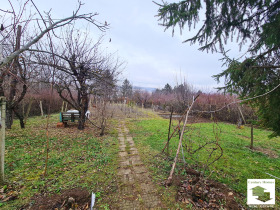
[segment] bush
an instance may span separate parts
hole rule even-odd
[[[49,104],[51,101],[50,113],[56,113],[61,111],[62,101],[63,101],[59,96],[55,90],[54,90],[52,98],[49,90],[42,90],[42,91],[35,93],[27,93],[25,97],[18,107],[20,113],[24,113],[26,114],[30,101],[32,100],[31,110],[30,108],[29,116],[37,116],[41,115],[40,105],[40,101],[42,101],[42,105],[44,114],[45,116],[48,112]]]
[[[210,94],[201,94],[194,105],[193,110],[196,111],[201,114],[202,117],[212,119],[210,118],[214,118],[220,121],[224,121],[234,123],[236,123],[242,118],[241,113],[242,113],[244,118],[246,122],[250,120],[256,119],[256,117],[252,108],[245,104],[233,103],[238,100],[236,96],[227,95],[215,93],[213,94],[214,93]],[[218,111],[216,112],[212,112],[212,113],[206,111],[208,111]],[[201,111],[205,111],[207,112],[201,112]]]

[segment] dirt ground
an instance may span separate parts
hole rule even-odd
[[[66,210],[70,209],[83,210],[89,209],[90,205],[89,200],[90,202],[90,195],[88,191],[84,189],[80,188],[75,188],[73,189],[65,190],[60,193],[62,194],[56,195],[39,195],[35,196],[32,198],[30,203],[21,208],[22,209],[39,210],[37,209],[44,210]]]
[[[175,184],[178,188],[177,200],[185,204],[192,204],[194,209],[244,209],[242,205],[238,202],[243,200],[242,196],[230,189],[227,185],[211,180],[202,177],[200,173],[190,168],[186,168],[187,176],[183,178],[178,176],[174,178],[173,184]]]
[[[257,147],[255,147],[251,150],[254,151],[256,151],[264,154],[271,158],[279,158],[279,155],[274,151],[269,149]],[[248,147],[249,149],[249,146]]]

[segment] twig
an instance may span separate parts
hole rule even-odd
[[[275,176],[265,172],[265,174],[269,175],[270,176],[280,180],[280,178],[279,178]]]

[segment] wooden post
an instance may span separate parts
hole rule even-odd
[[[169,146],[170,136],[170,132],[172,120],[173,111],[173,107],[172,105],[171,110],[170,118],[169,125],[168,135],[167,146],[167,156],[169,156]]]
[[[64,112],[64,105],[65,101],[63,101],[61,109],[61,112]]]
[[[68,111],[67,110],[68,102],[65,102],[65,107],[64,112]]]
[[[33,98],[31,98],[29,102],[25,117],[24,118],[24,124],[26,124],[27,118],[28,120],[30,110],[33,102]]]
[[[237,106],[243,120],[244,124],[246,124],[246,121],[242,112],[238,104]]]
[[[4,164],[5,146],[5,130],[6,126],[5,122],[6,116],[6,101],[5,97],[0,97],[1,113],[1,128],[0,151],[0,184],[3,184],[4,182]]]
[[[170,186],[172,182],[172,179],[176,164],[180,150],[181,146],[182,146],[182,142],[184,134],[185,127],[186,127],[189,114],[190,110],[191,110],[194,103],[199,96],[199,95],[194,98],[193,97],[193,101],[187,112],[184,124],[181,132],[178,146],[175,158],[174,157],[174,162],[173,162],[171,171],[166,183],[167,186]]]
[[[42,104],[42,101],[40,101],[40,107],[42,119],[44,116]]]
[[[210,108],[211,115],[210,119],[213,120],[213,113],[211,112],[212,110],[211,105],[210,103]]]
[[[250,149],[253,149],[253,138],[254,140],[253,135],[253,124],[251,124],[251,140]]]

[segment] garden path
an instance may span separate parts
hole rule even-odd
[[[156,188],[152,182],[148,171],[141,160],[139,154],[132,137],[129,133],[129,131],[126,127],[123,121],[119,125],[118,132],[119,130],[118,140],[119,138],[119,157],[120,159],[118,171],[118,177],[120,181],[119,190],[119,208],[124,210],[129,209],[158,209],[163,207],[160,199],[156,191]]]

